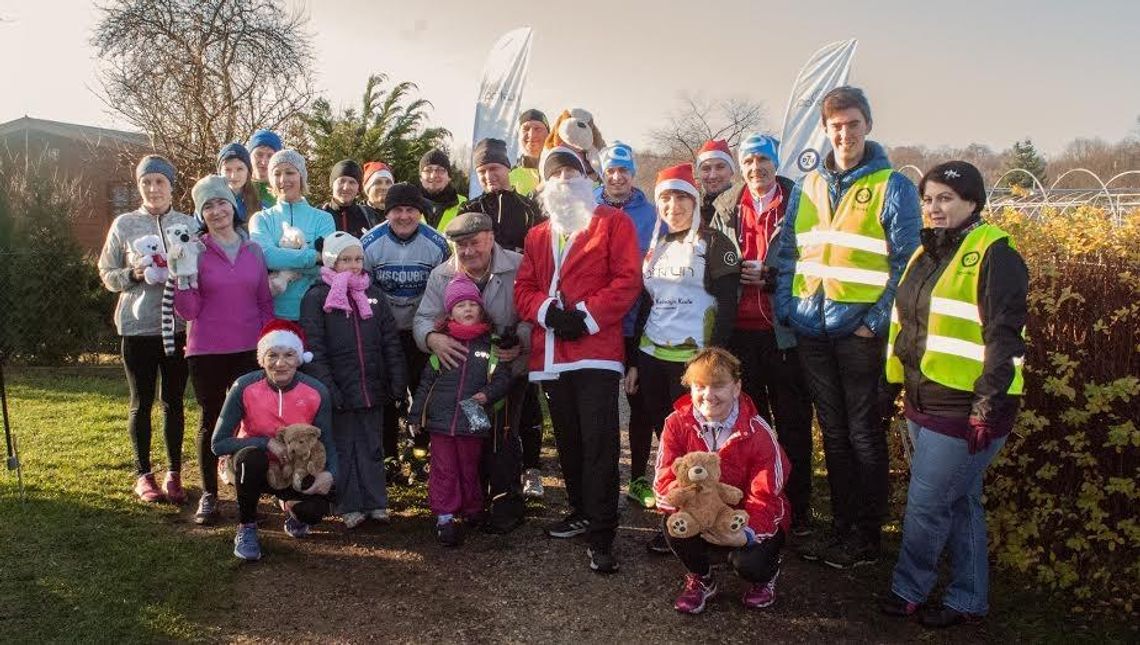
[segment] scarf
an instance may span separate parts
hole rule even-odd
[[[469,341],[479,337],[489,332],[490,328],[489,324],[485,322],[480,322],[473,324],[462,324],[452,319],[448,319],[445,332],[452,337],[462,341]]]
[[[335,309],[344,310],[348,316],[354,311],[350,299],[355,302],[357,311],[362,319],[370,319],[373,314],[370,302],[365,292],[370,283],[369,275],[365,273],[355,275],[349,271],[337,272],[327,267],[321,267],[321,277],[325,284],[330,285],[330,290],[323,307],[324,312],[328,313]]]

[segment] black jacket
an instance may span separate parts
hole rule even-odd
[[[447,369],[441,365],[437,369],[430,360],[425,367],[408,416],[409,422],[421,425],[421,429],[453,436],[489,436],[488,430],[476,432],[470,428],[468,421],[458,403],[482,391],[487,397],[488,403],[485,407],[489,416],[492,405],[506,396],[511,384],[511,362],[499,362],[491,372],[490,363],[492,347],[492,336],[488,333],[465,344],[468,350],[467,359],[455,369]]]
[[[302,300],[300,323],[306,335],[307,348],[315,357],[302,370],[320,380],[330,392],[334,410],[350,410],[374,408],[396,400],[406,392],[407,382],[406,366],[398,330],[383,293],[373,284],[365,292],[371,304],[372,317],[366,320],[337,309],[327,313],[322,309],[331,287],[319,281],[308,290]]]
[[[331,201],[322,205],[321,209],[332,215],[337,231],[346,232],[359,239],[366,232],[382,221],[375,218],[375,210],[357,203],[353,203],[342,207]]]
[[[447,210],[459,204],[460,197],[457,191],[449,183],[443,190],[436,194],[430,194],[420,185],[421,192],[427,203],[425,204],[430,210],[423,214],[425,222],[432,228],[436,228]]]
[[[904,384],[906,403],[911,409],[934,416],[952,418],[976,417],[989,423],[1008,426],[1016,415],[1020,397],[1006,394],[1014,376],[1012,359],[1026,353],[1022,333],[1027,314],[1028,271],[1022,257],[1003,240],[992,244],[981,261],[978,299],[982,322],[985,351],[983,374],[976,380],[973,393],[952,389],[927,379],[921,372],[920,362],[925,349],[931,292],[968,232],[981,219],[976,216],[961,227],[951,230],[926,228],[921,233],[924,252],[916,259],[898,288],[896,299],[902,329],[894,344],[894,352],[904,366]]]
[[[518,193],[512,188],[483,194],[467,203],[464,210],[485,213],[491,218],[496,242],[505,249],[521,253],[527,232],[534,226],[542,222],[545,218],[536,202]]]

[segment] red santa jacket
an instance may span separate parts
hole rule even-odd
[[[623,372],[624,350],[621,321],[643,289],[636,229],[628,216],[622,210],[598,204],[587,228],[575,234],[560,248],[558,235],[553,233],[549,219],[531,229],[525,238],[523,259],[515,280],[515,304],[521,319],[532,322],[532,350],[529,361],[531,381],[556,379],[561,372],[591,368]],[[558,339],[545,326],[546,311],[556,301],[566,310],[576,309],[584,311],[588,334],[574,341]]]
[[[738,507],[748,512],[750,525],[760,538],[769,537],[779,529],[788,530],[791,522],[791,507],[784,494],[784,488],[791,464],[778,443],[776,434],[758,414],[755,405],[747,395],[742,393],[739,398],[739,412],[732,434],[717,452],[721,461],[721,481],[743,490],[744,496]],[[674,403],[674,411],[665,421],[657,456],[654,487],[659,508],[667,512],[674,510],[662,499],[677,479],[671,467],[677,458],[692,451],[712,451],[700,434],[700,427],[694,416],[690,395],[685,394]]]

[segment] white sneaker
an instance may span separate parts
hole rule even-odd
[[[367,511],[367,517],[370,519],[385,523],[390,521],[389,511],[385,508],[381,508],[379,509],[374,509]]]
[[[341,518],[347,529],[351,529],[355,528],[365,521],[366,518],[364,514],[359,512],[351,512],[342,514]]]
[[[523,496],[533,498],[544,498],[544,489],[542,481],[541,473],[538,469],[532,468],[525,471],[523,479]]]

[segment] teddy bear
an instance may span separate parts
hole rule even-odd
[[[665,497],[666,503],[677,509],[667,520],[667,531],[676,538],[688,538],[703,534],[707,537],[715,537],[714,542],[726,546],[743,546],[746,542],[744,531],[749,518],[747,512],[730,507],[743,499],[743,493],[740,489],[720,482],[720,457],[716,453],[695,451],[678,457],[671,466],[676,478]]]
[[[567,147],[580,153],[587,169],[587,175],[597,176],[596,168],[600,167],[598,152],[607,145],[595,123],[591,113],[581,108],[572,108],[563,111],[554,122],[544,145],[547,150],[556,147]]]
[[[156,234],[150,234],[139,237],[131,243],[131,247],[135,257],[131,263],[133,268],[144,268],[144,279],[147,284],[163,284],[167,280],[168,274],[167,256],[163,251],[162,239]]]
[[[185,224],[179,223],[169,226],[165,230],[169,244],[169,262],[170,272],[176,279],[178,289],[198,288],[198,267],[200,254],[204,251],[205,247],[196,234]]]
[[[292,488],[300,493],[312,485],[314,477],[325,469],[327,455],[324,447],[320,440],[321,430],[317,427],[305,424],[295,424],[281,427],[275,439],[285,446],[286,458],[281,461],[271,460],[267,474],[267,481],[275,489]]]
[[[280,248],[301,249],[306,247],[305,233],[301,229],[287,223],[283,223],[282,230],[282,235],[278,243]],[[300,273],[290,270],[269,272],[269,283],[272,296],[277,296],[284,292],[290,283],[298,278]]]

